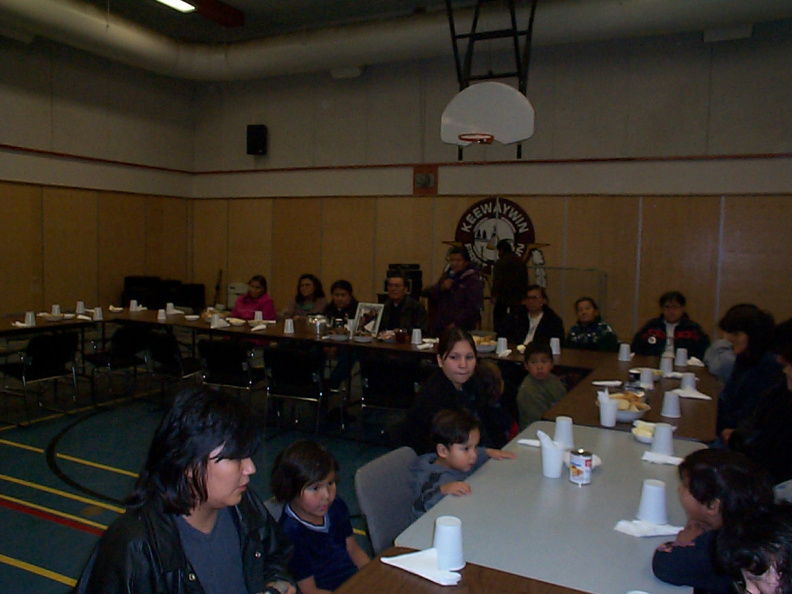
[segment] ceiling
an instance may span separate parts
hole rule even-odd
[[[221,0],[208,0],[212,3],[225,4],[244,13],[244,25],[240,27],[226,27],[196,12],[183,14],[165,6],[154,0],[83,0],[91,5],[176,40],[205,43],[228,43],[258,39],[275,35],[309,31],[334,26],[343,26],[428,13],[446,13],[445,0]],[[463,8],[475,5],[475,0],[452,0],[453,8]]]
[[[199,8],[194,13],[182,14],[153,0],[0,0],[0,34],[26,43],[45,38],[103,56],[108,59],[168,76],[194,80],[241,80],[304,73],[330,72],[339,77],[353,76],[368,66],[452,56],[452,46],[444,0],[189,0]],[[689,32],[706,32],[705,41],[749,37],[754,24],[792,18],[792,0],[538,0],[532,45],[541,46]],[[505,0],[485,0],[479,31],[503,28],[508,19]],[[458,34],[468,32],[476,0],[451,0]],[[244,12],[244,25],[229,28],[203,15],[225,5],[238,14]],[[518,27],[526,27],[529,0],[516,0]],[[509,40],[501,39],[489,46],[490,51],[509,51]]]

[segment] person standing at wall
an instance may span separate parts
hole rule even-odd
[[[527,292],[529,282],[526,263],[514,253],[512,245],[509,240],[504,239],[497,242],[498,258],[493,267],[492,283],[493,323],[494,327],[498,327],[502,321],[509,313],[512,308],[519,306],[523,297]]]

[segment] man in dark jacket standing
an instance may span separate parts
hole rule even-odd
[[[497,247],[499,257],[493,267],[492,286],[491,295],[493,306],[493,323],[495,328],[499,327],[503,320],[509,313],[512,308],[519,306],[523,296],[527,293],[528,285],[528,274],[526,264],[514,253],[510,240],[503,239],[498,242]]]

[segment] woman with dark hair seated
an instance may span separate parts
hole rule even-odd
[[[404,421],[391,432],[392,438],[396,445],[407,445],[421,455],[435,450],[430,436],[431,422],[435,414],[443,409],[466,410],[482,422],[480,443],[484,447],[501,448],[506,442],[506,436],[511,424],[507,414],[493,398],[491,394],[484,393],[475,375],[477,360],[475,343],[470,333],[460,328],[452,328],[443,332],[438,342],[437,361],[439,368],[427,381],[418,394]]]
[[[257,470],[251,458],[260,444],[260,431],[252,410],[238,398],[204,388],[182,392],[155,432],[145,465],[128,500],[126,513],[113,523],[104,534],[92,554],[75,590],[75,594],[174,594],[188,592],[221,592],[295,594],[296,588],[286,569],[292,547],[260,499],[248,488],[250,477]]]
[[[321,281],[319,278],[312,274],[305,273],[300,276],[298,282],[296,296],[292,302],[283,313],[283,318],[298,318],[310,315],[322,314],[327,304]]]
[[[739,304],[729,309],[719,323],[720,330],[724,332],[724,337],[731,342],[736,356],[733,371],[718,399],[717,420],[717,434],[724,443],[728,443],[732,433],[739,423],[752,415],[765,392],[777,385],[782,379],[781,367],[771,349],[774,324],[772,315],[752,304]]]
[[[268,293],[268,287],[266,279],[263,275],[255,275],[248,281],[248,291],[245,295],[240,295],[236,300],[230,316],[248,320],[253,320],[257,311],[262,312],[262,320],[276,320],[276,310],[273,300]]]
[[[568,348],[586,350],[593,350],[609,352],[616,352],[619,346],[618,339],[611,326],[603,321],[596,303],[592,297],[581,297],[575,303],[575,309],[578,323],[574,324],[566,338],[565,345]]]
[[[728,439],[729,447],[746,454],[767,471],[772,480],[776,484],[792,479],[792,400],[792,318],[778,325],[773,332],[773,349],[781,365],[784,378],[772,389],[763,395],[753,414],[739,423]]]

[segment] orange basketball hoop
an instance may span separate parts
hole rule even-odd
[[[459,140],[464,142],[468,142],[478,144],[485,144],[487,145],[492,144],[495,135],[487,133],[464,133],[458,135]]]

